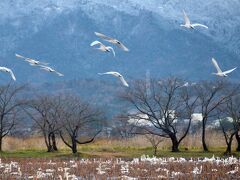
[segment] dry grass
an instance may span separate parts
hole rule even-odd
[[[3,145],[3,150],[8,151],[28,150],[44,150],[46,149],[46,145],[45,145],[43,137],[35,137],[21,138],[13,137],[7,136],[9,137],[4,138]],[[62,149],[66,148],[63,142],[59,139],[57,139],[57,143],[60,149]]]
[[[148,149],[151,153],[151,145],[148,141],[144,136],[135,136],[137,137],[126,139],[103,139],[97,138],[93,143],[79,146],[78,149],[82,152],[107,152],[115,154],[116,153],[120,153],[125,152],[130,150],[134,151],[135,150]],[[8,152],[15,151],[33,150],[42,151],[46,151],[46,148],[43,137],[18,138],[14,137],[6,137],[3,142],[3,150]],[[219,149],[224,150],[226,146],[223,135],[219,133],[213,131],[207,133],[207,143],[212,150]],[[181,149],[196,150],[201,150],[201,134],[199,133],[193,136],[189,135],[184,139],[180,146]],[[171,144],[170,140],[165,138],[164,141],[159,144],[159,150],[165,150],[167,151],[171,149]],[[57,145],[60,150],[65,151],[69,151],[69,148],[65,146],[61,139],[57,139]],[[232,146],[234,151],[236,145],[235,138]]]

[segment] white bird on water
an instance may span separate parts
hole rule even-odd
[[[217,61],[213,58],[212,57],[212,62],[215,67],[217,71],[217,73],[212,73],[212,74],[222,77],[227,77],[227,73],[228,74],[235,70],[237,67],[234,68],[223,72],[222,71],[218,65]]]
[[[128,83],[126,81],[123,76],[119,73],[118,72],[110,71],[111,72],[99,73],[97,74],[102,75],[112,75],[120,79],[120,80],[124,86],[129,87]]]
[[[187,15],[183,9],[184,18],[185,22],[185,24],[181,24],[180,26],[190,29],[191,27],[191,29],[195,29],[195,27],[200,26],[198,27],[203,27],[207,29],[209,28],[205,25],[197,23],[191,24],[189,17]]]
[[[109,37],[101,33],[95,32],[95,35],[105,40],[106,41],[107,41],[115,45],[116,45],[120,48],[125,51],[129,51],[129,50],[126,46],[122,45],[124,44],[122,43],[118,40],[114,38]]]
[[[32,58],[28,58],[18,54],[16,54],[14,55],[18,58],[25,59],[23,60],[27,62],[32,66],[43,65],[47,65],[48,63],[41,62],[33,59]]]
[[[97,49],[104,52],[111,52],[111,50],[113,54],[115,57],[115,52],[113,48],[110,46],[106,46],[102,43],[98,41],[95,41],[91,43],[91,46],[94,46],[99,45],[99,48],[95,48]]]
[[[64,76],[64,75],[58,72],[52,68],[47,66],[41,65],[40,66],[41,68],[40,69],[50,72],[54,72],[55,73],[59,76]]]
[[[9,73],[14,81],[16,81],[16,77],[15,76],[11,69],[4,67],[0,67],[0,71],[4,72]]]

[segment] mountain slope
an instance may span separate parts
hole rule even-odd
[[[13,56],[16,53],[46,61],[59,71],[65,74],[63,80],[94,78],[110,78],[108,77],[99,77],[96,73],[112,70],[119,71],[126,76],[127,80],[144,77],[147,70],[152,77],[163,77],[171,75],[181,76],[192,79],[206,79],[213,78],[211,74],[215,70],[211,62],[211,57],[216,57],[223,70],[240,65],[239,40],[240,24],[238,7],[240,7],[238,0],[223,2],[219,0],[211,0],[207,2],[203,0],[193,3],[189,0],[160,1],[152,0],[144,2],[137,0],[125,0],[120,2],[113,0],[97,0],[87,1],[71,0],[67,1],[59,0],[54,1],[42,0],[29,0],[9,1],[5,0],[0,2],[0,7],[4,10],[0,12],[0,64],[13,68],[19,82],[52,82],[60,79],[59,77],[43,72],[36,68],[33,68]],[[91,48],[89,44],[98,38],[93,34],[95,30],[117,38],[129,47],[130,52],[126,53],[115,47],[117,58],[113,58],[111,54],[102,53]],[[211,29],[186,30],[179,27],[182,22],[182,9],[186,10],[193,21],[204,23],[208,25]],[[240,73],[236,71],[232,74],[231,78],[236,80],[240,77]],[[0,77],[4,82],[9,79],[7,75],[1,75]]]

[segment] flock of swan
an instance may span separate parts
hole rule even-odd
[[[22,56],[23,55],[15,54],[16,57],[22,59],[30,65],[32,66],[36,66],[40,67],[40,69],[48,72],[57,74],[59,76],[64,76],[63,74],[48,66],[47,67],[48,63],[38,61],[34,59]],[[130,50],[118,40],[114,38],[110,37],[98,32],[95,32],[95,35],[103,40],[115,45],[120,48],[124,51],[128,52]],[[107,46],[101,42],[97,40],[95,40],[89,45],[92,47],[97,47],[96,49],[103,52],[111,52],[115,58],[115,52],[113,47],[109,46]],[[183,9],[183,12],[185,24],[181,24],[180,26],[188,29],[195,29],[195,27],[202,27],[207,29],[209,28],[205,25],[197,23],[191,23],[191,22],[185,11]],[[237,67],[234,68],[226,71],[222,71],[219,66],[217,62],[214,58],[212,58],[212,62],[217,71],[217,73],[211,73],[217,76],[224,77],[225,77],[230,73],[234,71]],[[121,82],[124,86],[129,87],[129,85],[122,75],[118,72],[112,71],[108,71],[110,72],[98,73],[100,75],[111,75],[117,77]],[[16,78],[13,72],[10,68],[4,67],[0,67],[0,71],[5,72],[10,74],[12,79],[16,82]]]

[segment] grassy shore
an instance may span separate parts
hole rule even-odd
[[[147,155],[152,156],[153,152],[151,147],[140,148],[132,147],[115,147],[107,149],[106,148],[87,146],[88,147],[79,148],[78,153],[74,154],[72,154],[70,150],[66,149],[62,149],[57,152],[47,152],[44,150],[28,150],[8,151],[0,152],[0,157],[3,158],[22,158],[26,157],[45,158],[71,158],[75,157],[90,158],[114,158],[118,157],[127,158],[132,158],[139,157],[144,154]],[[209,149],[211,150],[208,152],[204,152],[201,150],[191,149],[193,150],[183,150],[182,148],[180,152],[172,152],[168,150],[164,150],[160,149],[157,153],[157,157],[181,157],[188,158],[192,157],[195,158],[212,157],[213,155],[216,157],[224,157],[224,149],[222,148]],[[237,152],[233,151],[233,156],[238,157],[240,157],[240,152]]]

